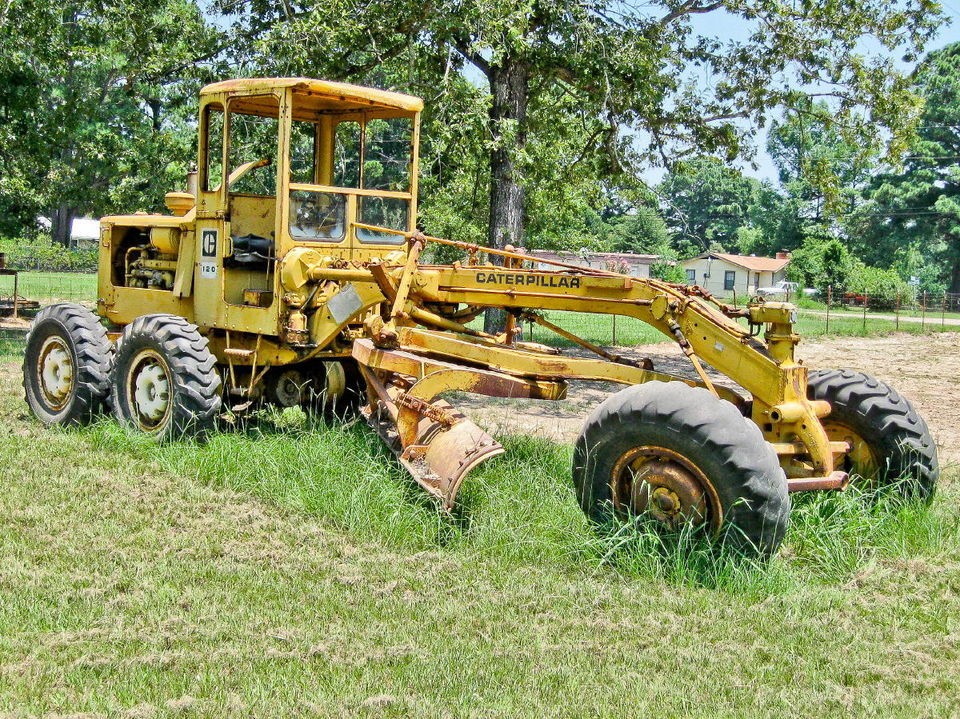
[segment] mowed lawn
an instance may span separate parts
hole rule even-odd
[[[110,421],[72,432],[45,429],[26,416],[20,385],[18,344],[0,346],[0,716],[261,717],[295,716],[560,717],[669,717],[948,716],[957,713],[960,694],[960,497],[955,466],[930,510],[882,502],[872,508],[854,493],[799,500],[785,547],[768,567],[754,566],[723,556],[711,563],[700,548],[658,554],[644,537],[598,538],[575,505],[569,479],[570,448],[534,439],[504,438],[509,454],[477,471],[466,483],[461,512],[451,519],[434,510],[363,426],[326,427],[292,411],[213,436],[207,444],[178,443],[159,448],[122,432]]]

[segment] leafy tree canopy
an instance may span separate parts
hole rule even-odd
[[[54,238],[66,241],[73,215],[88,212],[102,215],[112,210],[153,209],[162,204],[163,191],[181,185],[195,144],[192,122],[200,73],[195,71],[195,62],[216,55],[219,35],[208,25],[194,0],[121,0],[109,3],[75,0],[55,4],[10,0],[0,21],[0,163],[5,169],[0,178],[0,215],[15,221],[5,228],[9,233],[30,225],[39,214],[52,217]]]
[[[895,266],[907,278],[916,277],[924,290],[937,292],[947,288],[952,292],[960,292],[960,115],[960,42],[930,54],[918,67],[913,77],[917,91],[926,101],[916,137],[905,153],[901,170],[878,174],[866,194],[868,201],[851,220],[849,229],[854,250],[865,262],[883,267]]]
[[[867,45],[915,57],[942,20],[938,6],[925,0],[897,3],[847,1],[794,5],[740,0],[660,0],[640,5],[609,0],[374,0],[360,4],[349,0],[221,0],[220,8],[235,18],[241,56],[257,71],[313,74],[424,92],[430,106],[439,104],[458,112],[447,116],[459,127],[437,139],[436,151],[446,158],[459,154],[446,168],[466,175],[446,182],[487,186],[488,241],[495,245],[527,239],[526,227],[541,228],[578,203],[562,192],[553,204],[537,197],[537,188],[571,185],[577,197],[600,177],[633,176],[652,163],[669,165],[689,153],[710,153],[732,158],[745,152],[745,139],[776,107],[809,107],[809,94],[829,98],[840,129],[875,146],[891,138],[894,149],[903,145],[919,110],[908,83],[889,58],[864,54]],[[694,29],[693,19],[722,13],[737,19],[751,29],[745,40],[733,40]],[[484,152],[483,174],[478,159],[463,156],[474,149]]]

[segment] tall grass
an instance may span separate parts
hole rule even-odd
[[[770,561],[762,562],[715,545],[698,530],[667,537],[652,522],[636,521],[609,532],[598,531],[586,519],[575,500],[570,479],[571,447],[535,437],[503,437],[507,453],[475,470],[463,484],[454,513],[443,512],[404,472],[375,434],[361,423],[339,424],[304,415],[298,410],[265,412],[235,430],[216,433],[203,443],[185,441],[160,445],[105,420],[86,430],[95,448],[133,454],[163,471],[243,492],[341,528],[358,539],[380,543],[407,552],[438,551],[515,566],[548,564],[572,572],[614,572],[620,575],[760,596],[779,593],[804,582],[842,583],[873,561],[935,555],[960,548],[960,515],[952,486],[947,499],[934,501],[933,506],[902,499],[896,491],[882,496],[854,488],[842,493],[811,493],[794,497],[794,508],[784,548]]]

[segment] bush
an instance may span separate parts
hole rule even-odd
[[[654,263],[650,267],[650,276],[653,278],[675,283],[686,283],[687,278],[686,273],[682,266],[677,263],[664,260]]]
[[[97,246],[73,250],[52,243],[48,236],[31,240],[9,240],[0,242],[0,251],[6,252],[6,263],[9,268],[25,271],[68,272],[79,272],[92,273],[97,271],[98,259],[98,251]]]
[[[859,262],[855,262],[852,268],[847,285],[848,291],[867,296],[869,306],[878,309],[892,309],[901,303],[912,303],[915,298],[915,289],[901,278],[895,270],[867,266]]]

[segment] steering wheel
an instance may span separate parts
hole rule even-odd
[[[328,194],[312,194],[302,201],[296,212],[296,228],[318,237],[337,224],[338,207],[334,197]]]

